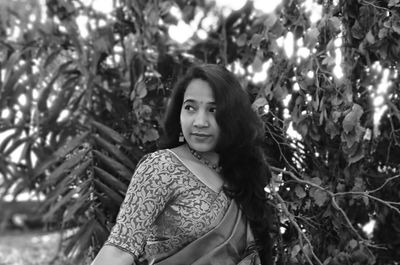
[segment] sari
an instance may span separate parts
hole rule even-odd
[[[258,253],[255,249],[251,249],[254,238],[249,225],[236,203],[232,201],[225,215],[218,225],[207,233],[189,244],[173,255],[154,262],[155,265],[186,265],[190,264],[195,265],[257,265],[261,264],[259,258]]]
[[[115,223],[105,244],[114,246],[132,255],[136,264],[204,264],[235,264],[241,260],[252,239],[252,234],[241,211],[233,200],[227,197],[223,190],[214,191],[193,174],[185,164],[171,150],[160,150],[146,156],[139,164],[133,176]],[[201,255],[207,260],[216,260],[212,263],[207,261],[199,263]],[[192,260],[193,253],[199,255],[196,260]],[[210,249],[219,251],[212,253]],[[188,249],[193,249],[187,253]]]

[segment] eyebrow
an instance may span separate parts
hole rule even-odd
[[[199,102],[193,99],[189,98],[183,101],[185,102],[182,103],[195,103]],[[211,105],[216,105],[216,102],[212,101],[210,102],[206,102],[206,104]]]

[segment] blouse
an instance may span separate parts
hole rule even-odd
[[[151,264],[154,260],[172,255],[183,247],[206,233],[216,226],[222,218],[230,204],[230,200],[222,190],[218,192],[211,189],[190,171],[182,161],[173,151],[167,149],[157,151],[146,156],[138,166],[133,176],[118,214],[116,221],[105,244],[115,246],[133,255],[135,260],[146,260]]]

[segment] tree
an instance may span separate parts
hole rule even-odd
[[[236,72],[251,95],[253,106],[265,123],[266,132],[266,147],[274,177],[267,194],[275,208],[276,230],[274,234],[277,264],[397,264],[400,260],[397,230],[400,222],[399,197],[400,114],[399,109],[400,1],[313,1],[314,9],[321,9],[321,19],[313,19],[304,1],[285,1],[272,13],[263,13],[250,1],[239,10],[226,14],[210,1],[164,1],[150,0],[114,1],[114,11],[108,16],[79,1],[47,0],[46,9],[37,2],[16,1],[1,3],[0,42],[1,59],[0,106],[1,111],[0,132],[7,133],[0,144],[1,195],[31,190],[43,196],[42,210],[44,219],[51,222],[54,229],[67,229],[72,232],[64,252],[78,260],[94,255],[106,239],[136,164],[143,154],[155,150],[160,133],[161,117],[172,86],[188,66],[196,62],[211,62],[223,64]],[[183,22],[197,25],[196,32],[207,30],[206,40],[195,34],[183,45],[171,39],[168,29],[179,22],[171,10],[180,10]],[[362,228],[370,221],[376,222],[374,233],[366,234]],[[213,27],[207,28],[203,22],[210,18],[214,19]],[[281,45],[282,40],[294,50],[292,54]],[[267,78],[256,80],[255,75],[268,72]],[[12,158],[14,151],[20,149],[20,159]],[[287,131],[292,127],[298,134],[297,139]],[[86,35],[77,21],[85,21]]]

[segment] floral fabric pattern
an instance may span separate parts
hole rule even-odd
[[[215,227],[222,218],[228,207],[230,201],[223,191],[215,192],[198,179],[177,157],[171,150],[160,150],[146,156],[137,168],[133,176],[114,226],[105,244],[115,246],[132,254],[135,259],[146,259],[151,263],[154,259],[171,255],[183,247]]]

